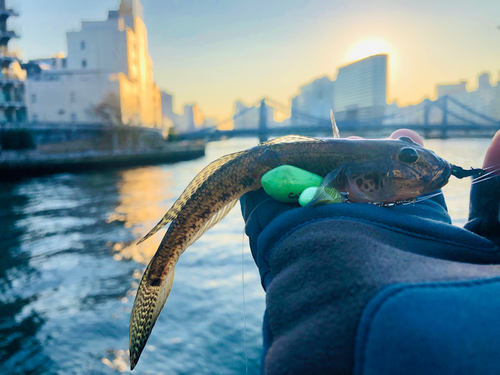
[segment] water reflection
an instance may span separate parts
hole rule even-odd
[[[29,351],[43,353],[42,343],[37,338],[37,334],[44,322],[44,317],[35,311],[26,308],[38,298],[38,294],[18,293],[19,284],[28,281],[36,271],[29,263],[29,255],[22,253],[20,238],[23,232],[16,223],[24,218],[23,209],[28,202],[28,197],[18,193],[17,185],[9,184],[4,184],[0,190],[0,243],[2,243],[2,256],[0,265],[0,363],[8,367],[14,367],[23,372],[28,372],[39,368],[43,371],[48,364],[47,357],[39,358],[35,361],[30,361]]]
[[[106,224],[105,220],[117,205],[117,188],[121,177],[115,173],[94,173],[83,175],[61,175],[24,181],[16,184],[0,184],[0,239],[3,245],[0,266],[0,359],[5,373],[87,373],[95,367],[93,357],[102,355],[110,348],[126,345],[122,332],[126,330],[129,312],[121,301],[132,286],[130,280],[133,270],[130,266],[116,268],[111,259],[113,253],[105,244],[111,238],[133,238],[122,225]],[[95,314],[101,308],[105,314]]]
[[[151,167],[122,171],[120,173],[121,180],[118,186],[118,192],[119,198],[115,209],[106,220],[107,224],[115,221],[122,222],[124,227],[129,229],[135,240],[115,243],[108,243],[117,254],[113,255],[115,260],[132,259],[140,263],[146,264],[156,252],[158,244],[154,241],[146,241],[138,245],[136,239],[140,238],[151,229],[166,212],[174,198],[171,188],[174,184],[172,173],[165,168]]]
[[[121,171],[72,175],[64,174],[0,185],[0,238],[3,246],[0,264],[0,355],[2,373],[46,373],[105,374],[127,371],[128,353],[128,326],[133,299],[145,264],[156,250],[164,231],[140,246],[135,245],[136,241],[156,224],[196,173],[212,159],[247,145],[227,143],[209,150],[206,158],[191,162]],[[176,281],[167,309],[161,316],[156,328],[137,371],[185,373],[215,372],[237,373],[244,369],[244,357],[241,288],[241,254],[242,228],[240,214],[234,210],[232,221],[237,224],[223,223],[195,247],[179,265]],[[250,373],[257,369],[261,343],[260,332],[264,298],[260,291],[258,277],[247,272],[245,276],[247,282],[254,281],[253,287],[246,287],[248,307]],[[245,253],[245,267],[256,270],[249,254]]]
[[[2,373],[65,374],[110,374],[126,370],[130,312],[135,294],[144,266],[154,253],[165,231],[159,233],[139,246],[135,243],[156,224],[195,175],[212,160],[225,154],[253,146],[256,140],[232,140],[210,144],[205,158],[178,164],[74,175],[66,174],[34,179],[12,184],[0,184],[0,240],[2,244],[2,256],[0,260],[0,357]],[[137,368],[138,372],[185,374],[212,373],[245,373],[247,354],[250,374],[258,373],[261,344],[261,328],[265,297],[260,286],[259,276],[243,237],[243,223],[239,209],[235,209],[220,223],[205,234],[180,259],[172,292]],[[480,165],[489,140],[427,140],[426,145],[451,162],[466,167]],[[452,179],[449,187],[444,189],[450,212],[456,223],[460,224],[466,221],[469,188],[461,186],[469,182]],[[242,262],[244,270],[246,317],[243,316]],[[245,335],[248,341],[248,354],[245,348]]]

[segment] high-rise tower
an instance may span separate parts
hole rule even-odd
[[[7,8],[5,0],[0,0],[0,94],[0,121],[4,121],[13,122],[26,120],[25,90],[24,81],[26,77],[26,72],[22,70],[17,57],[13,53],[9,52],[8,45],[9,41],[13,38],[20,37],[13,31],[8,29],[7,20],[12,16],[19,16],[15,10]]]
[[[335,92],[334,112],[337,120],[358,121],[369,121],[374,124],[382,120],[386,108],[387,88],[387,70],[388,54],[378,54],[362,59],[339,68],[334,88]]]

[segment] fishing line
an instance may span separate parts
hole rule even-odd
[[[489,171],[476,178],[474,178],[470,181],[466,179],[460,181],[456,181],[459,183],[453,187],[449,187],[439,192],[427,195],[422,197],[418,197],[414,202],[403,203],[403,205],[418,203],[422,202],[426,200],[431,199],[440,195],[444,195],[446,193],[456,191],[461,189],[465,187],[471,186],[491,179],[497,177],[496,172],[500,171],[500,164],[484,168],[483,169]]]
[[[244,271],[244,242],[245,230],[244,228],[242,239],[241,266],[242,264],[242,292],[243,304],[244,326],[244,330],[245,352],[245,374],[248,374],[248,350],[247,329],[246,313],[245,296],[245,292]]]
[[[242,250],[241,254],[242,274],[242,291],[243,305],[244,325],[244,329],[245,351],[245,360],[246,364],[245,373],[247,375],[248,373],[248,349],[247,328],[246,311],[245,296],[245,292],[244,269],[244,244],[245,234],[246,228],[251,216],[260,205],[266,202],[271,200],[271,198],[268,198],[258,204],[251,212],[245,222],[245,225],[243,229],[242,238]]]

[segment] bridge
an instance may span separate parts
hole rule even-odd
[[[480,137],[492,137],[495,132],[500,129],[500,121],[490,116],[483,114],[468,106],[451,96],[444,96],[434,101],[427,100],[416,106],[401,108],[399,112],[391,115],[359,121],[339,119],[336,121],[342,136],[355,135],[367,137],[374,137],[387,136],[395,130],[402,128],[412,129],[427,138]],[[255,106],[244,109],[229,119],[220,123],[216,126],[199,130],[195,132],[180,134],[181,139],[190,139],[203,138],[207,140],[213,140],[232,137],[259,137],[260,141],[266,141],[269,137],[291,134],[296,134],[310,136],[332,136],[332,127],[330,119],[314,117],[307,113],[294,110],[293,115],[294,120],[299,120],[300,124],[291,124],[284,126],[268,126],[267,110],[271,109],[290,114],[291,109],[274,100],[264,98]],[[229,130],[220,130],[216,128],[228,121],[233,121],[245,115],[249,111],[258,108],[259,114],[255,127]]]

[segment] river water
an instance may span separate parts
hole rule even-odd
[[[198,171],[217,157],[255,145],[256,139],[232,139],[208,144],[206,156],[197,160],[168,165],[81,174],[62,174],[0,185],[0,374],[111,374],[128,371],[128,328],[130,313],[138,283],[145,266],[156,250],[164,231],[138,246],[135,242],[156,224]],[[189,248],[178,263],[172,291],[134,374],[246,374],[258,374],[262,341],[261,326],[265,303],[265,296],[243,232],[244,225],[238,205],[225,219]],[[426,146],[451,162],[464,167],[480,167],[489,139],[452,140],[426,140]],[[469,182],[452,180],[444,190],[450,213],[455,224],[461,226],[467,221]]]

